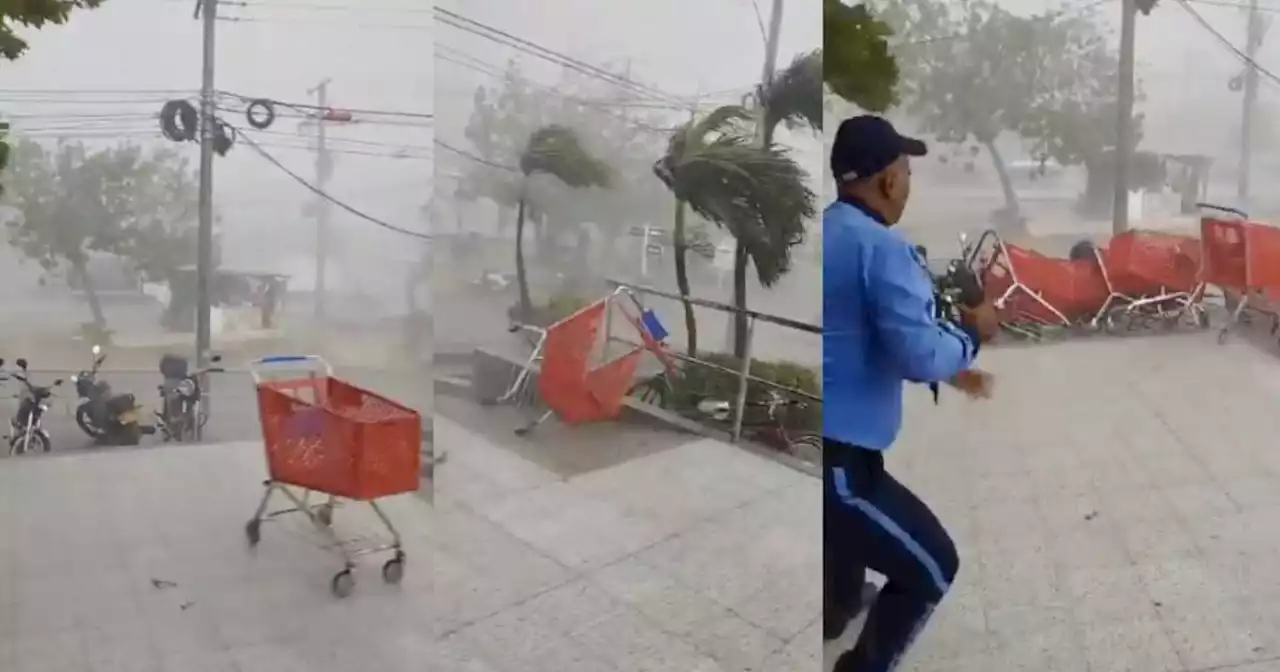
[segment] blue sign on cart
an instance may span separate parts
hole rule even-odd
[[[641,323],[653,339],[658,342],[663,342],[668,337],[669,333],[662,324],[652,309],[643,310],[641,317]]]

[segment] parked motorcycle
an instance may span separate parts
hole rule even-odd
[[[181,442],[195,440],[199,430],[205,426],[209,416],[204,403],[204,391],[201,386],[201,381],[206,374],[225,371],[219,365],[222,356],[215,355],[211,359],[211,366],[193,371],[189,371],[189,362],[184,356],[166,355],[161,358],[159,366],[164,381],[159,387],[161,398],[161,407],[156,413],[159,427],[165,441],[176,441]]]
[[[56,379],[51,386],[41,386],[33,384],[29,379],[27,359],[19,358],[15,362],[20,371],[9,376],[23,384],[23,390],[17,395],[20,400],[17,412],[10,421],[12,432],[8,439],[10,456],[20,455],[32,452],[47,453],[51,451],[51,440],[47,432],[43,427],[43,417],[49,409],[48,401],[53,395],[53,388],[63,384],[63,379]]]
[[[116,394],[108,382],[98,379],[98,373],[107,356],[96,344],[92,350],[94,359],[91,370],[77,372],[71,379],[81,400],[75,414],[77,425],[99,444],[120,446],[137,445],[143,435],[155,434],[155,427],[142,424],[140,420],[141,407],[137,404],[135,395],[127,393]]]
[[[80,401],[75,412],[75,421],[85,434],[92,438],[99,438],[103,431],[101,427],[103,402],[111,397],[112,391],[109,384],[96,378],[99,370],[106,357],[101,351],[100,346],[94,345],[92,349],[93,361],[91,369],[81,371],[70,377]]]

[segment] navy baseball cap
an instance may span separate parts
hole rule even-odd
[[[832,172],[837,182],[847,182],[872,176],[886,169],[902,156],[923,156],[927,154],[927,146],[923,141],[901,135],[887,119],[872,115],[862,115],[845,119],[839,126],[832,146],[830,158]]]

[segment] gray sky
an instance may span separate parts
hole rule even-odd
[[[752,0],[537,0],[442,0],[436,5],[576,59],[622,74],[630,61],[631,78],[688,101],[699,100],[709,105],[735,102],[760,79],[765,53],[764,39]],[[542,84],[558,83],[561,67],[442,23],[437,36],[441,53],[457,60],[476,59],[501,71],[510,59],[516,59],[523,71]],[[470,113],[472,95],[477,85],[494,82],[492,77],[442,59],[436,84],[440,139],[460,147],[469,147],[462,134]],[[794,56],[821,46],[821,6],[817,0],[788,0],[784,7],[779,53],[779,65],[786,65]],[[821,164],[820,143],[804,132],[778,138],[797,149],[797,160],[807,167]],[[763,24],[767,26],[771,0],[757,0]],[[672,117],[683,122],[684,112]]]
[[[0,112],[14,120],[15,131],[53,140],[58,134],[95,143],[125,139],[161,143],[157,125],[145,115],[156,112],[167,97],[194,96],[201,82],[201,25],[192,15],[194,0],[110,0],[98,11],[76,13],[68,25],[31,33],[31,51],[17,63],[0,65]],[[217,88],[233,92],[301,103],[313,102],[306,90],[325,77],[331,78],[331,104],[336,107],[432,113],[431,13],[428,3],[412,0],[222,0],[218,13],[234,20],[218,22]],[[400,227],[422,229],[417,210],[430,194],[432,128],[427,121],[385,116],[358,115],[365,123],[331,128],[332,145],[338,152],[330,192],[354,206]],[[258,239],[281,239],[280,245],[257,245],[258,257],[277,257],[289,247],[308,255],[312,247],[310,228],[299,208],[311,198],[306,190],[243,145],[216,163],[215,178],[216,201],[227,227],[230,247],[243,247]],[[297,120],[280,120],[258,140],[289,168],[312,180],[315,155],[297,133]],[[405,240],[335,210],[335,225],[341,242],[352,242],[360,251],[399,254]],[[244,126],[243,115],[227,113],[227,121]],[[385,156],[399,151],[414,158],[395,159]],[[197,155],[193,145],[186,149],[194,161]]]

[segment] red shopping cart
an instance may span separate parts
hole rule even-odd
[[[1205,263],[1205,282],[1221,289],[1230,315],[1227,323],[1219,333],[1219,342],[1225,342],[1232,328],[1254,314],[1267,315],[1272,321],[1271,334],[1275,335],[1280,329],[1280,266],[1274,262],[1280,258],[1280,228],[1250,221],[1246,213],[1229,207],[1200,203],[1201,209],[1225,214],[1205,213],[1201,221]]]
[[[334,377],[330,365],[316,356],[280,356],[260,359],[249,365],[257,390],[268,472],[264,495],[245,529],[251,547],[260,543],[262,521],[287,513],[300,512],[341,552],[345,566],[330,581],[334,596],[347,597],[355,587],[353,571],[357,556],[387,551],[395,553],[381,568],[384,581],[397,585],[403,577],[406,558],[399,533],[376,500],[417,490],[421,461],[422,424],[420,414],[397,403]],[[361,548],[351,541],[339,540],[333,528],[333,512],[341,499],[367,503],[390,534],[391,543]],[[277,491],[286,497],[294,507],[267,513],[268,503]],[[327,496],[325,501],[317,504],[311,501],[312,492]],[[302,364],[311,367],[299,375]]]

